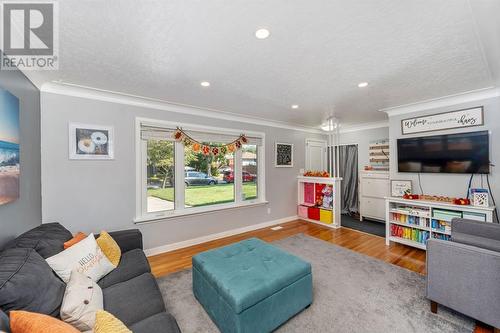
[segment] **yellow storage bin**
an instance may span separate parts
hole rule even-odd
[[[320,209],[320,221],[327,224],[331,224],[333,223],[333,219],[332,212],[331,210]]]

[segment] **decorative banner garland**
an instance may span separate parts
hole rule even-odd
[[[247,144],[248,140],[244,134],[240,135],[237,139],[230,143],[220,146],[214,146],[206,145],[201,142],[195,140],[185,133],[181,128],[177,127],[176,131],[174,132],[173,137],[176,141],[181,142],[186,146],[191,146],[194,152],[200,152],[207,156],[211,154],[212,156],[226,155],[227,152],[231,153],[241,148],[243,144]]]

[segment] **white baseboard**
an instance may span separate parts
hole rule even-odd
[[[175,243],[168,244],[161,246],[148,249],[144,251],[147,256],[151,256],[180,249],[183,248],[223,238],[251,231],[276,225],[279,224],[297,220],[298,216],[295,215],[280,219],[261,223],[252,225],[245,227],[230,230],[215,234],[213,234],[196,238]]]

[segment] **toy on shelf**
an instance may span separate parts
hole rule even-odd
[[[471,203],[470,199],[464,198],[455,198],[453,202],[453,204],[460,205],[470,205]]]
[[[328,171],[321,171],[311,170],[307,170],[304,174],[304,176],[311,177],[330,177],[330,175]]]
[[[328,185],[324,187],[322,191],[323,196],[322,203],[323,208],[330,209],[333,205],[333,187]]]
[[[315,185],[315,203],[318,207],[323,205],[323,190],[326,185],[325,184],[317,183]]]
[[[426,195],[420,195],[420,200],[431,201],[444,202],[449,203],[453,203],[455,199],[455,198],[444,196]]]
[[[404,199],[413,200],[418,200],[420,196],[417,194],[404,194],[403,197]]]
[[[471,203],[470,199],[464,198],[455,198],[444,196],[427,195],[409,194],[404,194],[402,199],[414,200],[433,201],[437,202],[448,203],[458,205],[470,205]]]

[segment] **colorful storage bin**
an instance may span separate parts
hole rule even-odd
[[[302,218],[308,218],[308,207],[300,205],[298,207],[298,216]]]
[[[320,209],[320,221],[327,224],[332,224],[333,222],[332,215],[332,211],[330,210]]]
[[[304,203],[314,205],[315,203],[315,188],[314,183],[304,183]]]
[[[462,218],[462,212],[458,211],[444,210],[439,209],[435,209],[434,208],[432,217],[439,220],[443,220],[449,222],[454,218]]]
[[[315,204],[320,205],[322,205],[323,201],[323,195],[322,191],[325,186],[326,186],[325,184],[315,183]]]
[[[319,221],[320,219],[320,209],[316,207],[309,207],[308,210],[308,218],[314,220]]]

